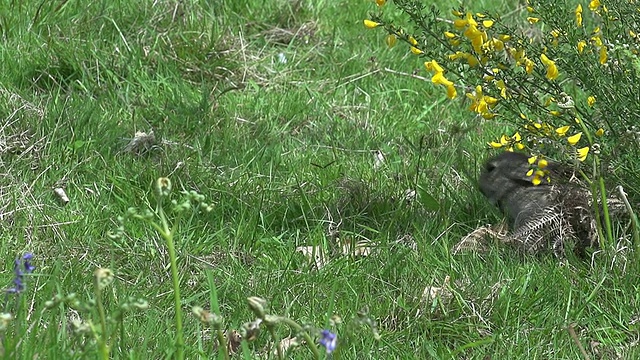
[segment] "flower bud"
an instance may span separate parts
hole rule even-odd
[[[264,308],[266,307],[267,303],[268,302],[264,299],[259,297],[250,297],[247,299],[250,308],[258,318],[263,319],[265,315],[265,311]]]

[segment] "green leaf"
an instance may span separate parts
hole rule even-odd
[[[432,211],[436,211],[440,209],[440,205],[438,201],[428,192],[421,186],[418,185],[418,194],[420,203],[428,210]]]

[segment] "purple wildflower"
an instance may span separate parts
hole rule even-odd
[[[33,253],[26,253],[20,258],[16,258],[14,265],[14,274],[15,272],[14,283],[15,287],[5,290],[9,293],[19,293],[25,290],[24,275],[32,273],[36,268],[30,263],[33,257]]]
[[[329,354],[333,352],[336,348],[337,344],[337,335],[325,329],[326,330],[322,330],[321,334],[321,338],[319,341],[320,345],[324,346],[326,348],[326,352]]]

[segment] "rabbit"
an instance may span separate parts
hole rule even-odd
[[[559,163],[549,161],[546,168],[549,176],[544,178],[539,185],[533,185],[532,176],[526,176],[530,168],[527,155],[514,152],[504,152],[488,160],[479,178],[479,187],[481,192],[493,205],[497,205],[509,218],[511,230],[505,241],[519,245],[528,253],[537,253],[551,245],[557,257],[564,257],[564,241],[570,238],[578,240],[576,249],[580,251],[593,242],[594,233],[593,224],[590,218],[589,192],[576,184],[570,182],[572,170]]]

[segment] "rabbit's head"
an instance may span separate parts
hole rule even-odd
[[[526,154],[511,152],[505,152],[488,160],[479,178],[479,186],[481,191],[493,205],[496,205],[505,212],[517,223],[519,219],[547,205],[551,201],[548,196],[551,192],[549,183],[543,179],[541,184],[534,186],[531,176],[527,176],[527,172],[531,169]],[[549,163],[549,172],[557,173],[557,163]]]
[[[488,160],[485,165],[479,179],[479,186],[482,193],[489,199],[492,204],[497,204],[509,194],[520,188],[533,186],[532,180],[531,176],[526,176],[529,169],[529,165],[526,154],[511,152],[505,152]]]

